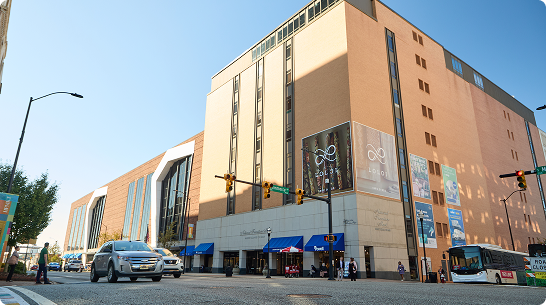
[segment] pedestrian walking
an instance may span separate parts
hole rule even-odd
[[[441,267],[443,266],[440,266],[438,271],[439,277],[440,275],[440,280],[442,284],[445,283],[445,270]]]
[[[41,284],[43,283],[40,281],[42,273],[43,271],[44,278],[44,282],[43,284],[51,284],[48,279],[47,276],[48,253],[48,251],[49,244],[47,241],[44,245],[44,248],[40,251],[38,263],[39,267],[36,278],[36,284]]]
[[[20,248],[19,246],[16,246],[12,254],[8,260],[7,262],[9,266],[9,272],[6,282],[12,282],[11,278],[12,278],[16,265],[17,267],[19,257],[19,253],[18,252]]]
[[[404,281],[405,268],[403,264],[402,264],[400,260],[398,263],[397,269],[399,274],[401,278],[401,281]]]
[[[344,261],[343,257],[340,257],[340,261],[339,261],[337,270],[338,274],[338,281],[342,281],[343,277],[344,269]]]
[[[356,281],[357,263],[353,260],[355,259],[351,257],[350,259],[349,266],[349,276],[351,280],[352,281]]]

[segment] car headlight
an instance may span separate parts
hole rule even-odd
[[[130,260],[129,257],[120,255],[118,255],[117,258],[121,260],[128,261]]]

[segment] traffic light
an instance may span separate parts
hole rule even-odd
[[[330,241],[334,242],[337,241],[337,236],[333,235],[325,235],[324,237],[324,241],[328,242]]]
[[[232,184],[235,179],[236,179],[235,175],[226,173],[225,175],[224,173],[224,179],[226,182],[226,192],[229,192],[233,190]]]
[[[264,190],[264,196],[263,194],[264,199],[266,199],[270,198],[270,188],[274,185],[266,181],[263,181],[262,186],[262,187]]]
[[[295,194],[297,195],[296,203],[299,205],[303,204],[303,196],[305,193],[305,191],[301,189],[300,190],[299,188],[295,190]]]
[[[517,179],[518,183],[518,187],[523,190],[525,190],[527,187],[527,185],[524,171],[522,170],[518,170],[520,171],[516,171]]]

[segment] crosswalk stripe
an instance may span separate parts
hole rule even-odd
[[[9,288],[12,289],[19,291],[37,303],[41,305],[57,305],[57,304],[42,296],[30,290],[20,287],[15,287],[13,286]]]

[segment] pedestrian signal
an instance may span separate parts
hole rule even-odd
[[[296,196],[297,194],[296,203],[299,205],[303,204],[303,196],[305,193],[305,191],[301,189],[296,189],[295,192]]]
[[[337,241],[337,236],[333,235],[325,235],[324,237],[324,241],[328,242],[332,241],[333,242]]]
[[[523,190],[525,190],[527,187],[527,185],[524,171],[522,170],[518,170],[520,171],[516,171],[517,179],[518,183],[518,187]]]

